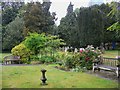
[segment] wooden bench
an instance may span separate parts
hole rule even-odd
[[[20,56],[16,56],[10,55],[9,56],[5,56],[4,58],[4,62],[5,66],[7,64],[13,64],[14,62],[18,62],[20,65]]]
[[[119,79],[119,71],[120,71],[118,63],[118,59],[116,58],[108,58],[100,56],[101,57],[99,57],[94,61],[93,62],[93,71],[94,73],[97,68],[98,71],[102,70],[113,71],[117,76]]]

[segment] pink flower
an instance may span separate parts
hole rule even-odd
[[[82,51],[84,50],[80,50],[80,53],[84,52]]]

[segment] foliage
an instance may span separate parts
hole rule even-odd
[[[77,47],[85,47],[90,44],[94,45],[95,46],[100,46],[100,43],[103,42],[107,42],[116,41],[116,35],[115,31],[107,31],[106,29],[111,25],[114,23],[115,23],[116,17],[114,18],[109,17],[108,15],[109,11],[110,13],[111,7],[109,7],[109,4],[103,4],[99,5],[95,5],[88,7],[82,7],[79,9],[77,9],[73,12],[72,12],[61,19],[60,24],[58,27],[58,33],[61,38],[65,40],[65,41],[68,46]]]
[[[51,56],[42,56],[39,61],[42,63],[50,63],[55,62],[54,58]]]
[[[10,51],[14,46],[19,44],[24,38],[27,34],[28,36],[28,32],[36,32],[40,33],[43,32],[47,32],[48,30],[48,33],[54,34],[55,31],[51,29],[54,29],[54,22],[56,18],[55,17],[55,12],[52,13],[52,15],[49,11],[50,5],[47,1],[46,4],[44,1],[42,4],[38,2],[33,2],[26,4],[23,3],[25,2],[1,2],[2,18],[2,33],[1,32],[0,34],[2,34],[2,38],[3,38],[2,43],[3,43],[2,48],[3,51]]]
[[[15,19],[18,13],[18,12],[20,9],[24,4],[24,2],[1,2],[2,16],[2,25],[5,26],[11,22]]]
[[[77,40],[78,36],[77,33],[78,35],[78,25],[77,27],[78,23],[77,25],[76,15],[75,12],[71,12],[73,13],[68,14],[63,18],[61,19],[60,24],[58,27],[58,33],[60,36],[60,38],[64,39],[67,45],[76,47],[78,44],[76,40]]]
[[[1,17],[2,22],[1,25],[2,23],[2,35],[1,37],[3,38],[2,42],[3,46],[2,44],[2,50],[5,51],[9,51],[16,45],[20,43],[23,38],[21,33],[22,33],[21,31],[24,26],[23,25],[23,21],[22,19],[17,17],[17,15],[22,6],[24,6],[24,2],[1,2],[1,8],[2,14],[1,12],[2,18]]]
[[[31,51],[22,43],[18,45],[13,48],[12,48],[11,52],[13,55],[20,56],[20,58],[23,64],[24,63],[29,63],[30,61],[30,59]]]
[[[57,59],[59,63],[66,67],[71,68],[77,70],[75,69],[80,69],[80,71],[85,68],[89,70],[90,69],[92,69],[92,65],[94,60],[95,60],[95,58],[99,57],[97,56],[101,54],[100,50],[96,49],[93,48],[95,47],[90,46],[89,45],[86,49],[81,52],[77,53],[69,52],[65,53],[61,53],[57,54],[57,58],[59,59]],[[78,68],[79,67],[81,68]]]
[[[78,66],[74,68],[71,70],[74,72],[86,72],[87,71],[86,67],[82,67]]]
[[[108,14],[111,10],[113,8],[109,7],[109,6],[108,2],[107,4],[102,4],[98,7],[99,9],[103,14],[102,13],[103,17],[103,22],[104,26],[103,35],[104,39],[103,37],[103,42],[106,43],[118,40],[116,39],[116,35],[115,31],[110,31],[106,29],[111,25],[116,22],[116,18],[114,17],[110,18],[112,17],[108,16]]]
[[[88,46],[84,51],[80,52],[80,63],[81,61],[80,66],[82,67],[86,67],[88,69],[92,69],[92,66],[93,62],[98,56],[99,55],[101,54],[100,50],[94,49],[94,47],[93,46],[89,46],[88,44]]]
[[[74,61],[73,55],[66,55],[65,60],[65,66],[69,67],[67,68],[71,68],[75,67],[75,64],[73,63]]]
[[[95,46],[99,46],[100,44],[103,40],[103,26],[104,28],[103,19],[103,15],[100,10],[99,11],[97,4],[96,6],[92,6],[87,8],[80,8],[80,11],[78,15],[77,22],[78,20],[79,30],[79,39],[80,39],[79,41],[80,47],[84,47],[88,45],[92,45],[91,44]]]
[[[23,34],[22,30],[23,32],[24,23],[23,19],[18,17],[16,18],[15,19],[15,20],[10,23],[6,26],[6,28],[2,34],[3,35],[2,40],[3,40],[2,43],[3,41],[2,45],[3,43],[2,48],[4,50],[10,50],[15,46],[19,44],[23,39],[24,37],[23,38]]]
[[[23,42],[27,48],[29,48],[34,55],[32,56],[31,57],[32,60],[37,60],[43,63],[46,62],[46,63],[53,62],[54,60],[54,53],[55,53],[57,48],[61,45],[64,45],[65,44],[61,38],[60,40],[57,36],[47,35],[43,34],[45,33],[40,34],[36,33],[29,33],[29,37],[28,35],[25,40]],[[40,57],[37,56],[40,55]]]
[[[43,34],[45,33],[40,34],[34,33],[30,33],[29,36],[27,36],[24,42],[24,43],[28,49],[29,48],[33,53],[34,51],[35,56],[36,55],[40,53],[40,50],[45,50],[45,48],[51,48],[49,47],[54,48],[55,48],[55,49],[61,45],[64,45],[65,44],[61,38],[60,40],[57,36],[47,35]]]
[[[30,33],[29,36],[27,36],[24,42],[25,46],[31,50],[35,55],[39,54],[40,50],[40,49],[45,48],[47,40],[47,37],[46,39],[45,34],[44,34]]]
[[[64,62],[67,54],[66,53],[61,51],[57,51],[54,56],[56,61],[57,61],[58,64],[66,65],[65,64]]]
[[[40,33],[50,31],[48,30],[52,24],[53,26],[54,24],[54,17],[50,14],[49,9],[50,7],[49,2],[46,2],[46,5],[44,1],[42,4],[39,2],[33,2],[31,3],[27,3],[26,11],[27,12],[23,13],[23,16],[25,23],[24,35],[26,36],[28,33],[29,32],[33,33],[34,32]]]
[[[114,31],[116,31],[116,36],[118,39],[119,42],[120,34],[120,17],[119,19],[120,15],[120,3],[118,2],[112,2],[111,4],[110,2],[110,7],[112,7],[112,9],[109,13],[108,16],[113,17],[111,18],[116,18],[116,22],[112,24],[112,25],[107,28],[107,30]]]

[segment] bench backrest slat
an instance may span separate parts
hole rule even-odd
[[[16,56],[10,55],[9,56],[5,56],[4,59],[5,61],[10,60],[8,61],[12,60],[10,61],[15,60],[20,60],[20,56]]]
[[[103,57],[102,59],[102,63],[105,65],[114,67],[117,66],[118,62],[118,59],[116,58],[109,58]]]

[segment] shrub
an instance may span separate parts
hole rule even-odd
[[[99,57],[97,56],[100,55],[100,51],[96,49],[92,46],[88,46],[84,51],[80,52],[80,62],[81,62],[80,66],[82,67],[86,67],[88,69],[92,69],[92,65],[94,59],[95,61],[95,58]]]
[[[30,55],[31,62],[32,61],[39,61],[39,57],[36,55]]]
[[[61,61],[65,67],[72,68],[74,68],[76,70],[79,68],[77,67],[82,67],[78,69],[80,69],[84,68],[84,67],[89,70],[93,68],[92,67],[93,59],[94,61],[96,57],[97,58],[99,54],[100,56],[100,54],[99,50],[93,49],[95,48],[88,46],[90,47],[85,48],[87,49],[82,50],[82,52],[78,53],[69,52],[62,54],[59,55],[58,53],[59,58],[57,59],[63,59]]]
[[[51,63],[55,61],[53,57],[49,56],[41,56],[40,61],[42,63]]]
[[[27,49],[25,45],[21,43],[21,44],[18,45],[13,48],[12,47],[11,53],[16,56],[20,56],[22,64],[23,63],[29,63],[30,61],[30,55],[31,53],[29,49],[28,48]]]
[[[63,65],[65,61],[66,53],[65,52],[57,51],[54,56],[54,57],[56,61],[57,62],[61,63]]]
[[[74,58],[73,55],[66,55],[66,56],[65,60],[66,58],[65,62],[65,66],[69,67],[67,68],[71,68],[75,67],[75,64],[72,62],[74,62]]]
[[[78,66],[74,68],[70,71],[77,72],[86,72],[87,70],[87,68],[86,67],[82,67]]]

